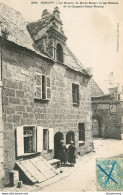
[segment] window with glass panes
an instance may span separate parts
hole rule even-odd
[[[79,136],[79,141],[85,141],[85,127],[84,123],[80,123],[78,124]]]
[[[32,153],[33,151],[33,127],[24,127],[23,132],[24,130],[24,153]]]
[[[53,128],[50,128],[46,129],[41,126],[18,126],[16,129],[16,155],[17,157],[25,155],[28,153],[32,153],[41,152],[44,150],[53,150],[54,148],[54,132]]]
[[[35,76],[35,97],[36,99],[49,100],[51,99],[51,78],[48,76],[38,73],[36,73]]]

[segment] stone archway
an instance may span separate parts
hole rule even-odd
[[[100,116],[96,115],[92,116],[92,129],[93,137],[102,137],[102,118]]]
[[[60,159],[59,153],[60,147],[60,141],[65,139],[64,138],[64,137],[62,132],[57,132],[54,136],[54,158],[59,159]]]
[[[68,131],[66,135],[66,144],[70,144],[70,141],[73,141],[75,144],[75,133],[72,131]]]

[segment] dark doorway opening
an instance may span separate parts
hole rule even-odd
[[[60,159],[59,153],[60,149],[60,141],[64,139],[63,134],[64,133],[58,132],[54,135],[54,158],[59,159]]]
[[[69,131],[68,133],[67,131],[66,138],[66,144],[70,144],[70,141],[73,141],[75,144],[75,135],[73,131]]]

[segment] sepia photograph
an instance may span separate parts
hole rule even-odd
[[[22,194],[37,192],[94,192],[98,193],[103,192],[110,194],[122,194],[123,190],[123,4],[122,0],[59,0],[0,0],[0,195],[23,192]]]

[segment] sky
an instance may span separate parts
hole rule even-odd
[[[65,34],[67,38],[67,45],[81,62],[85,68],[91,67],[94,80],[96,81],[104,93],[108,93],[108,87],[112,87],[108,85],[108,76],[112,71],[114,75],[115,83],[111,86],[116,86],[118,82],[122,87],[123,83],[123,0],[109,0],[111,1],[103,0],[99,0],[101,1],[95,0],[68,0],[65,2],[70,2],[77,6],[80,5],[80,2],[84,3],[85,2],[93,2],[91,3],[98,2],[118,2],[118,4],[107,4],[102,8],[73,8],[71,4],[67,4],[67,7],[63,7],[64,0],[59,1],[47,0],[36,0],[37,4],[31,3],[36,1],[28,0],[0,0],[0,2],[3,2],[21,13],[26,20],[30,22],[38,20],[41,18],[42,12],[45,8],[52,12],[54,7],[58,6],[60,11],[60,17],[63,23],[63,29]],[[117,44],[119,41],[119,49],[117,52]],[[48,4],[44,4],[44,2],[48,2]],[[75,4],[76,1],[79,4]]]

